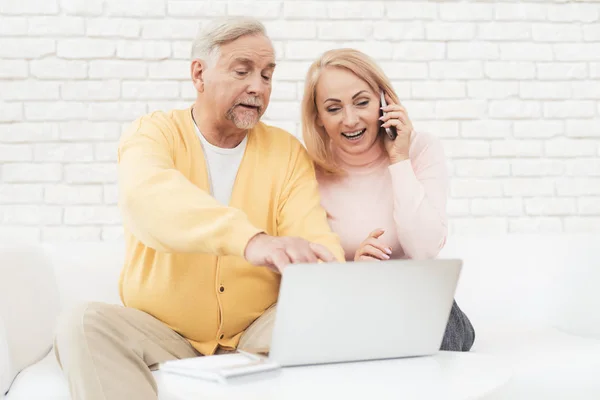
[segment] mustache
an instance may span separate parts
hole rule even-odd
[[[263,106],[263,101],[258,98],[253,98],[251,97],[246,99],[238,101],[235,105],[241,105],[252,106],[262,108]]]

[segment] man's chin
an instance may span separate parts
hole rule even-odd
[[[241,129],[251,129],[259,122],[261,115],[257,113],[253,115],[234,116],[233,121],[233,122],[237,128]]]
[[[259,121],[259,119],[258,118],[246,119],[237,119],[237,118],[233,120],[234,125],[239,129],[250,129],[254,128]]]

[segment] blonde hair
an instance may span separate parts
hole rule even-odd
[[[322,56],[312,63],[306,75],[304,93],[301,106],[302,112],[302,132],[305,145],[310,156],[318,169],[327,174],[339,175],[344,173],[335,163],[330,146],[330,139],[324,128],[317,125],[318,111],[316,104],[316,88],[322,72],[325,68],[339,68],[347,70],[366,82],[378,97],[381,90],[388,94],[398,104],[398,99],[388,78],[380,67],[376,64],[372,58],[359,50],[347,48],[328,50]]]
[[[250,17],[224,17],[215,20],[210,23],[201,30],[199,32],[192,44],[191,55],[192,60],[199,59],[206,61],[210,64],[214,64],[218,58],[219,48],[222,45],[235,40],[243,36],[260,34],[267,36],[265,26],[257,19]]]

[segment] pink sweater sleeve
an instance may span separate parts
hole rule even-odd
[[[410,159],[389,166],[394,196],[394,218],[399,242],[407,256],[413,259],[426,259],[435,258],[445,244],[447,233],[447,216],[446,209],[448,190],[448,180],[445,155],[440,141],[428,134],[420,133],[411,149]]]

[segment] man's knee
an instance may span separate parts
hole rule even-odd
[[[268,352],[270,348],[275,315],[276,313],[276,303],[270,307],[257,319],[251,324],[241,337],[238,346],[239,349],[253,352]]]
[[[108,328],[109,320],[106,316],[114,307],[113,305],[96,302],[87,302],[76,306],[60,315],[55,331],[54,344],[55,355],[62,368],[73,357],[78,358],[82,352],[86,352],[90,350],[88,336],[91,333],[98,332]]]

